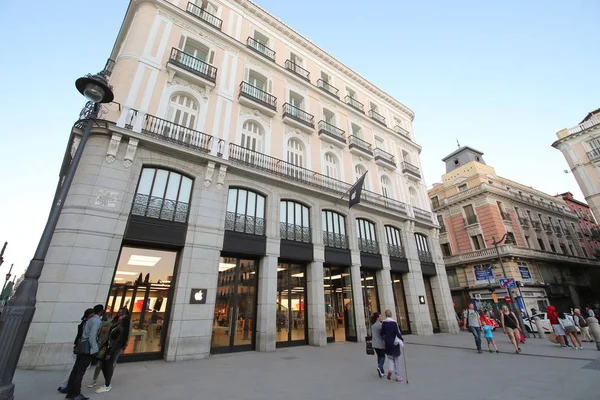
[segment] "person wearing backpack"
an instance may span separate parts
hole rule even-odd
[[[574,317],[575,325],[579,327],[581,331],[582,337],[581,341],[586,342],[593,342],[593,339],[589,331],[589,326],[585,318],[583,317],[579,308],[574,309]]]
[[[474,310],[474,305],[471,303],[465,314],[463,326],[467,328],[470,333],[474,336],[475,343],[479,354],[482,354],[481,341],[481,332],[482,328],[479,314]]]

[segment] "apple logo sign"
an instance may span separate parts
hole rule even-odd
[[[192,289],[191,292],[190,300],[190,304],[206,304],[207,293],[207,289]]]

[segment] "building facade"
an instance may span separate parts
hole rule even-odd
[[[581,240],[583,237],[583,244],[584,256],[589,257],[600,258],[600,227],[597,223],[589,207],[586,203],[576,200],[571,192],[565,192],[554,197],[562,198],[569,207],[569,209],[579,217],[578,229],[577,234]]]
[[[247,350],[270,351],[280,347],[303,344],[323,346],[332,341],[362,341],[369,330],[368,317],[374,311],[393,309],[404,331],[422,335],[457,331],[448,282],[438,241],[439,227],[429,204],[419,165],[420,150],[412,131],[413,112],[256,5],[246,0],[194,1],[131,1],[113,51],[108,70],[116,101],[104,107],[89,140],[54,235],[39,286],[37,309],[20,362],[22,367],[51,368],[69,363],[75,325],[83,309],[96,303],[105,303],[110,316],[123,306],[132,312],[131,341],[124,356],[138,359],[161,358],[171,361],[201,358],[216,353]],[[361,203],[348,209],[348,192],[353,182],[367,171]],[[72,134],[64,166],[79,143],[79,129]]]
[[[442,178],[442,183],[436,184],[428,192],[441,226],[440,243],[456,310],[460,312],[471,302],[492,308],[504,304],[508,291],[500,288],[499,278],[512,278],[520,284],[515,294],[521,309],[531,309],[544,310],[549,303],[565,307],[580,305],[594,296],[590,282],[593,275],[597,273],[600,263],[585,252],[583,235],[578,235],[579,218],[561,198],[557,198],[497,175],[494,168],[485,164],[482,153],[469,147],[462,147],[442,160],[446,163],[446,173]],[[499,258],[501,258],[506,271],[504,276]],[[494,240],[498,245],[498,252],[494,246]],[[493,293],[498,300],[495,304]]]
[[[581,190],[595,217],[596,221],[600,220],[600,108],[587,114],[585,118],[577,125],[568,129],[563,129],[556,134],[558,139],[551,145],[562,152],[569,166],[571,172],[575,178]]]

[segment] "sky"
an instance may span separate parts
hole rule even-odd
[[[598,70],[600,55],[598,51],[600,3],[595,0],[470,1],[424,1],[383,0],[376,2],[352,0],[306,0],[297,3],[281,0],[255,0],[258,4],[414,111],[414,129],[416,140],[423,148],[421,162],[427,186],[439,181],[446,168],[440,159],[456,149],[458,143],[483,151],[486,164],[494,166],[499,175],[552,194],[570,191],[583,200],[582,195],[560,152],[552,147],[558,130],[574,126],[590,111],[600,107]],[[0,105],[0,188],[0,243],[8,241],[4,265],[0,266],[0,278],[14,262],[13,274],[21,275],[34,253],[49,212],[70,130],[85,102],[73,84],[82,74],[100,72],[109,56],[127,7],[127,0],[35,2],[4,0],[0,2],[0,47],[5,52],[0,67],[1,86]]]

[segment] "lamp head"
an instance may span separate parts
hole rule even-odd
[[[89,100],[95,103],[109,103],[113,101],[114,97],[111,86],[110,86],[104,73],[101,72],[94,75],[89,74],[76,80],[75,84],[78,91]]]

